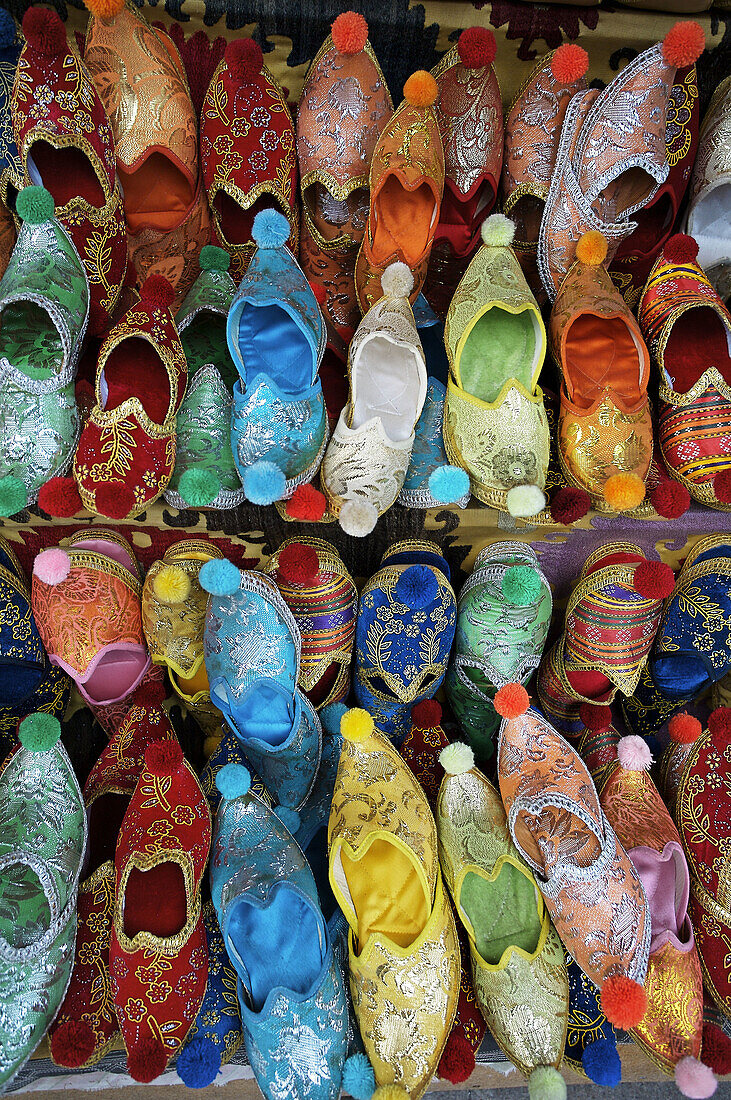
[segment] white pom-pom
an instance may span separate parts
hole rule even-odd
[[[378,517],[377,509],[371,502],[360,499],[346,500],[341,509],[339,515],[339,522],[342,529],[346,534],[359,538],[370,534],[376,524]]]
[[[439,755],[439,762],[446,773],[450,775],[459,775],[469,771],[474,767],[475,762],[473,750],[468,744],[461,742],[455,742],[445,747]]]
[[[515,486],[508,491],[506,498],[506,504],[510,515],[515,518],[529,517],[539,514],[546,506],[547,501],[545,495],[537,485],[528,484]]]
[[[411,270],[405,263],[397,261],[388,266],[381,277],[381,286],[385,296],[400,298],[407,298],[413,289],[414,281]]]
[[[617,753],[619,762],[622,768],[631,771],[648,771],[652,764],[653,758],[648,745],[642,737],[635,735],[630,735],[620,739],[617,745]]]
[[[495,213],[486,218],[481,227],[482,240],[485,245],[491,247],[505,247],[512,244],[515,233],[515,224],[503,214]]]

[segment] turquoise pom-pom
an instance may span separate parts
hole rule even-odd
[[[434,500],[446,504],[455,503],[468,495],[470,488],[469,474],[461,468],[451,465],[443,465],[438,467],[431,473],[428,483],[430,492]]]
[[[606,1087],[615,1087],[621,1082],[621,1062],[615,1042],[608,1038],[600,1038],[585,1047],[582,1054],[582,1066],[587,1076],[598,1085]]]
[[[319,714],[320,719],[324,730],[331,736],[339,735],[342,716],[347,712],[348,708],[344,703],[332,703],[322,709]]]
[[[241,586],[241,572],[229,559],[211,559],[202,566],[199,573],[199,581],[204,590],[215,596],[223,597],[233,595]]]
[[[397,601],[403,604],[410,610],[423,608],[433,603],[438,594],[438,582],[433,570],[423,565],[411,565],[401,573],[394,588],[394,595]]]
[[[542,584],[540,576],[535,569],[527,565],[514,565],[507,568],[502,579],[502,592],[507,602],[515,606],[523,607],[535,603],[541,592]]]
[[[230,256],[223,248],[209,244],[202,247],[199,258],[199,266],[202,271],[228,271],[230,266]]]
[[[297,811],[288,807],[278,806],[274,811],[286,829],[293,835],[296,833],[300,825],[300,817]]]
[[[204,507],[214,501],[220,491],[221,485],[219,478],[213,470],[202,468],[193,467],[184,471],[179,481],[179,492],[186,504],[193,508]]]
[[[286,217],[281,213],[273,208],[269,208],[259,212],[254,219],[252,230],[252,238],[261,249],[274,249],[282,247],[286,244],[290,234],[290,226]]]
[[[343,1066],[342,1081],[343,1092],[349,1095],[355,1100],[369,1100],[375,1089],[375,1081],[373,1069],[367,1056],[363,1053],[358,1052],[347,1058]]]
[[[44,224],[53,218],[55,209],[53,196],[42,186],[28,186],[19,192],[16,201],[16,211],[21,220],[32,225]]]
[[[0,516],[6,517],[14,515],[27,507],[28,501],[26,487],[22,480],[12,475],[0,477]]]
[[[4,50],[7,49],[17,41],[17,30],[15,22],[11,15],[5,9],[0,9],[0,49]]]
[[[57,744],[61,734],[61,726],[58,718],[50,714],[42,712],[36,712],[23,719],[19,726],[18,737],[21,744],[26,750],[33,752],[44,752],[49,750]]]
[[[223,766],[216,774],[215,780],[217,788],[224,799],[231,800],[244,796],[249,792],[251,785],[251,779],[250,772],[242,764],[230,763]]]
[[[271,461],[261,460],[244,469],[242,477],[242,484],[245,496],[252,503],[256,505],[268,505],[282,499],[286,485],[286,478],[281,468]]]
[[[211,1040],[204,1036],[197,1035],[182,1050],[177,1059],[176,1068],[179,1078],[188,1088],[203,1088],[213,1084],[221,1068],[221,1058],[219,1050]]]

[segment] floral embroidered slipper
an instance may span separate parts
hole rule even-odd
[[[297,687],[300,672],[301,640],[298,625],[272,579],[261,573],[241,571],[227,559],[207,561],[198,574],[200,584],[209,594],[203,645],[211,697],[241,741],[244,753],[261,777],[273,798],[281,805],[297,809],[304,803],[315,781],[321,758],[322,733],[320,721],[310,701]]]
[[[408,297],[413,283],[411,272],[401,263],[394,263],[383,273],[383,295],[363,318],[348,350],[349,397],[336,425],[322,464],[321,484],[331,512],[337,516],[344,531],[353,537],[364,537],[372,531],[378,519],[396,500],[404,484],[415,440],[415,429],[423,409],[427,386],[425,360]]]
[[[297,155],[299,164],[302,217],[299,259],[307,278],[324,289],[323,311],[328,331],[328,343],[343,357],[361,318],[355,290],[355,261],[366,227],[369,204],[369,172],[375,144],[394,110],[386,82],[368,38],[368,25],[361,14],[350,11],[341,13],[332,24],[332,30],[307,71],[297,111]]]
[[[282,820],[251,791],[248,770],[233,763],[219,771],[216,782],[222,797],[216,817],[214,846],[210,872],[211,891],[226,949],[238,977],[238,991],[246,1052],[260,1088],[267,1100],[296,1095],[304,1100],[338,1100],[348,1044],[348,1011],[345,986],[318,898],[315,880],[301,849]]]
[[[115,857],[115,900],[109,954],[114,1003],[127,1055],[128,1072],[137,1082],[148,1083],[160,1075],[179,1050],[198,1014],[206,990],[208,967],[205,932],[201,910],[201,885],[211,845],[211,819],[208,805],[196,777],[176,741],[156,741],[146,748],[142,772],[121,823]]]
[[[266,571],[275,581],[299,628],[301,640],[299,687],[317,709],[343,701],[350,692],[350,668],[353,651],[358,600],[358,593],[354,582],[334,547],[322,540],[304,536],[298,539],[285,540],[268,561]]]
[[[22,189],[23,165],[15,141],[13,130],[11,104],[18,60],[23,46],[23,36],[13,16],[3,9],[0,21],[0,209],[2,213],[2,230],[0,234],[0,254],[6,264],[15,241],[15,227],[10,208],[12,204],[11,193]],[[5,268],[0,261],[0,277]]]
[[[566,737],[577,737],[587,728],[595,730],[607,729],[611,722],[611,704],[618,692],[630,697],[637,688],[642,670],[647,662],[660,620],[663,600],[673,591],[674,577],[668,565],[646,559],[640,547],[625,543],[608,543],[587,557],[577,585],[567,603],[564,632],[541,660],[537,688],[542,710]]]
[[[230,258],[224,250],[212,245],[205,245],[200,254],[201,272],[174,318],[187,362],[189,382],[176,419],[176,454],[174,471],[164,495],[165,501],[180,509],[205,507],[227,509],[238,506],[245,499],[231,449],[232,388],[237,375],[228,350],[226,335],[226,319],[236,293],[236,286],[229,273]]]
[[[142,584],[140,571],[131,547],[124,538],[107,529],[88,527],[61,541],[59,547],[43,551],[36,557],[33,568],[32,605],[39,631],[51,662],[68,673],[84,700],[92,707],[101,706],[124,699],[132,693],[142,680],[150,663],[142,628],[140,598]]]
[[[283,214],[268,209],[256,214],[252,231],[256,247],[228,314],[227,335],[229,350],[240,376],[233,388],[232,449],[246,498],[256,505],[289,499],[297,487],[314,479],[325,451],[328,431],[326,410],[318,372],[325,347],[325,327],[320,307],[302,271],[286,245],[290,226]]]
[[[699,247],[698,262],[722,298],[728,298],[731,287],[731,237],[724,212],[724,200],[731,177],[731,156],[728,151],[731,138],[731,77],[726,77],[715,90],[703,120],[690,185],[690,198],[687,217],[687,233],[697,240]]]
[[[91,75],[111,125],[124,204],[130,258],[140,286],[151,273],[167,278],[180,302],[197,276],[199,251],[210,239],[210,218],[198,162],[198,124],[180,55],[171,37],[151,26],[136,6],[123,0],[89,0],[84,62]],[[120,79],[120,71],[139,74],[139,80]]]
[[[530,1090],[560,1088],[558,1069],[564,1054],[569,994],[564,952],[533,877],[512,841],[499,793],[475,766],[473,752],[466,743],[456,742],[441,751],[439,760],[446,773],[441,783],[435,812],[441,868],[457,913],[468,935],[472,978],[477,1002],[490,1030],[509,1059],[529,1080]]]
[[[15,206],[22,223],[16,244],[0,285],[0,376],[4,396],[0,412],[0,514],[7,516],[17,513],[36,501],[40,488],[53,477],[65,474],[72,460],[80,433],[80,419],[74,392],[74,376],[87,325],[89,305],[89,286],[80,258],[66,230],[54,219],[53,197],[41,187],[28,187],[19,192]]]
[[[78,892],[78,926],[73,971],[66,995],[49,1033],[51,1055],[55,1064],[71,1069],[93,1066],[106,1054],[120,1033],[113,1000],[109,964],[109,949],[115,897],[114,855],[122,819],[143,769],[145,750],[155,741],[177,741],[161,702],[163,693],[161,685],[156,695],[143,687],[137,691],[128,713],[95,764],[84,786],[84,801],[89,821],[89,851],[85,866],[85,875]]]
[[[253,235],[253,223],[257,214],[264,210],[279,210],[289,223],[285,239],[296,256],[298,235],[297,182],[297,162],[293,122],[283,91],[264,63],[261,47],[250,37],[229,42],[223,59],[214,73],[204,99],[200,117],[201,160],[204,185],[218,242],[231,255],[231,272],[236,286],[240,283],[256,247]]]
[[[349,949],[350,990],[365,1049],[373,1067],[377,1085],[400,1085],[413,1100],[419,1100],[436,1071],[453,1022],[459,995],[460,957],[455,922],[442,880],[437,853],[437,837],[433,816],[421,788],[399,754],[362,709],[352,709],[340,720],[343,745],[336,779],[329,825],[329,873],[331,888],[350,926]],[[362,814],[363,800],[393,807],[387,814]]]
[[[361,311],[365,316],[386,292],[380,281],[388,267],[396,261],[405,264],[413,275],[413,284],[408,292],[412,305],[423,287],[432,246],[439,219],[445,172],[444,154],[434,107],[438,94],[438,86],[432,75],[422,70],[411,75],[404,85],[404,100],[382,131],[373,152],[369,175],[370,203],[367,225],[355,265],[355,287]]]
[[[5,1090],[37,1047],[57,1013],[71,976],[77,925],[77,888],[87,841],[87,823],[82,797],[70,760],[60,740],[60,721],[46,713],[27,716],[18,728],[19,744],[0,770],[0,975],[6,1005],[0,1023],[0,1088]]]
[[[457,43],[440,60],[432,73],[439,89],[434,109],[444,152],[445,180],[439,216],[430,258],[425,293],[441,318],[445,317],[452,297],[467,264],[480,244],[480,226],[495,205],[503,158],[503,112],[500,88],[493,66],[496,50],[495,37],[488,28],[474,26],[462,31]]]
[[[697,262],[698,247],[693,238],[677,234],[667,242],[650,275],[638,307],[638,321],[660,373],[659,397],[660,401],[658,437],[661,453],[670,476],[680,482],[697,501],[721,510],[731,511],[731,454],[728,449],[731,418],[731,317]]]
[[[515,542],[496,542],[478,553],[472,573],[459,594],[454,648],[445,681],[445,692],[461,729],[479,760],[486,760],[491,756],[500,721],[492,702],[497,689],[509,682],[527,683],[539,664],[551,621],[552,601],[551,589],[530,546]]]
[[[535,710],[529,709],[526,689],[516,684],[500,688],[494,704],[503,715],[498,748],[498,780],[510,832],[518,852],[532,870],[560,938],[583,971],[601,991],[601,1007],[608,1020],[620,1029],[638,1026],[648,1006],[644,990],[651,936],[650,911],[641,879],[606,818],[588,770],[575,750]]]
[[[549,457],[549,433],[542,392],[537,383],[546,352],[546,336],[541,314],[511,247],[515,227],[504,215],[496,214],[482,222],[482,245],[465,272],[450,305],[445,325],[445,342],[450,370],[445,407],[444,442],[449,460],[469,472],[472,493],[484,503],[517,517],[532,516],[542,511],[546,503],[544,493]]]
[[[444,677],[455,631],[456,601],[450,582],[449,567],[435,543],[414,540],[396,543],[383,556],[380,569],[366,584],[361,592],[355,638],[354,694],[359,706],[365,708],[378,724],[381,733],[400,742],[410,729],[412,705],[436,695]]]
[[[121,292],[127,266],[127,238],[121,189],[117,180],[114,141],[107,114],[84,62],[67,40],[66,29],[55,11],[31,6],[22,18],[25,43],[19,59],[11,106],[14,135],[21,158],[23,184],[44,186],[53,196],[56,217],[73,241],[87,275],[90,297],[89,330],[94,336],[106,332]]]
[[[568,952],[564,948],[569,984],[569,1007],[564,1061],[579,1074],[604,1087],[614,1087],[621,1082],[622,1068],[617,1048],[617,1037],[614,1027],[606,1018],[601,1008],[600,994],[594,984],[584,973]]]

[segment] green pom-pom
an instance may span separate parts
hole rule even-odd
[[[502,584],[502,592],[507,602],[515,606],[522,607],[535,603],[540,594],[542,585],[541,578],[535,569],[526,565],[515,565],[509,567],[503,575]]]
[[[22,480],[11,475],[0,478],[0,516],[7,517],[14,515],[24,509],[28,503],[26,487]]]
[[[214,470],[193,467],[184,471],[179,481],[179,492],[186,504],[194,508],[207,506],[217,498],[221,488],[221,483]]]
[[[223,249],[214,245],[205,245],[201,250],[199,260],[199,264],[201,271],[228,271],[230,266],[230,255]]]
[[[59,720],[53,715],[41,712],[37,712],[26,717],[20,724],[18,734],[21,745],[27,750],[33,752],[44,752],[54,747],[60,738],[61,728]]]
[[[43,224],[51,220],[54,215],[54,200],[50,192],[40,186],[28,186],[19,193],[16,200],[16,210],[18,215],[23,221],[33,225]]]
[[[553,1066],[538,1066],[530,1073],[528,1085],[529,1100],[566,1100],[567,1092],[565,1081],[559,1072]]]

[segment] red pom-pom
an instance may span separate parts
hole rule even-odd
[[[529,696],[524,686],[518,683],[507,683],[496,692],[493,702],[494,708],[499,715],[508,720],[516,718],[525,713],[528,709],[530,701]]]
[[[705,34],[702,27],[695,21],[677,22],[668,32],[663,40],[662,49],[663,55],[668,64],[678,69],[684,68],[693,64],[700,56],[705,48]]]
[[[731,739],[731,708],[727,707],[719,707],[710,714],[707,721],[707,726],[709,731],[713,737],[719,737]]]
[[[68,48],[68,42],[64,25],[56,11],[39,7],[31,7],[25,13],[22,23],[23,33],[29,47],[38,54],[46,58],[51,58],[67,52]]]
[[[731,504],[731,470],[724,470],[717,475],[713,482],[713,489],[716,497],[719,502],[725,504]]]
[[[695,717],[685,712],[674,715],[668,722],[668,733],[671,740],[678,744],[689,744],[693,743],[698,739],[702,732],[702,727],[700,721]]]
[[[327,295],[325,289],[321,284],[314,281],[309,281],[309,285],[318,304],[318,305],[322,306],[326,303]]]
[[[447,1080],[454,1084],[459,1084],[468,1080],[475,1068],[475,1056],[472,1046],[461,1032],[453,1030],[449,1036],[439,1063],[437,1072],[439,1077]]]
[[[136,503],[133,490],[122,484],[116,483],[100,483],[95,490],[95,506],[98,514],[113,519],[126,519],[134,509]]]
[[[66,1019],[61,1022],[51,1035],[50,1041],[51,1053],[53,1060],[57,1065],[67,1068],[80,1068],[93,1056],[95,1044],[94,1034],[88,1023],[82,1020]]]
[[[609,729],[612,723],[612,715],[611,706],[607,705],[600,705],[589,703],[583,703],[580,707],[579,712],[579,716],[582,723],[587,730],[598,733],[604,732]]]
[[[416,728],[424,730],[432,729],[440,725],[442,717],[442,708],[438,701],[434,699],[421,700],[411,708],[411,715],[412,723]]]
[[[567,43],[560,46],[556,51],[551,62],[551,70],[554,77],[559,83],[568,85],[579,80],[588,72],[589,60],[587,52],[579,45],[572,43]]]
[[[294,519],[313,522],[321,520],[327,509],[327,504],[325,496],[311,484],[304,484],[297,487],[286,505],[286,514]]]
[[[163,777],[173,774],[178,771],[183,762],[183,755],[182,750],[178,742],[173,740],[161,740],[154,742],[148,746],[145,752],[145,768],[152,775]]]
[[[703,1062],[713,1070],[718,1076],[725,1076],[731,1073],[731,1040],[719,1026],[707,1020],[703,1025],[702,1042],[702,1054]]]
[[[699,248],[694,238],[686,234],[678,233],[669,238],[663,248],[663,254],[666,261],[680,265],[692,263],[697,259]]]
[[[457,49],[460,60],[465,67],[472,69],[479,69],[492,64],[496,55],[496,41],[492,31],[484,27],[473,26],[461,32],[457,45]]]
[[[140,1038],[128,1052],[127,1061],[128,1072],[132,1078],[141,1083],[149,1083],[161,1075],[167,1066],[168,1056],[165,1050],[159,1042],[150,1035]]]
[[[331,28],[332,39],[336,49],[340,54],[345,56],[357,54],[363,50],[366,44],[368,36],[368,24],[362,14],[351,11],[347,11],[340,14],[334,21]]]
[[[557,492],[551,501],[550,508],[552,518],[556,524],[570,525],[587,514],[591,506],[591,498],[586,491],[572,487],[564,487]]]
[[[227,67],[232,77],[241,82],[251,82],[260,74],[263,64],[263,55],[261,47],[251,37],[231,42],[227,45],[224,56]]]
[[[624,975],[616,975],[607,979],[604,983],[601,990],[601,1008],[608,1021],[623,1030],[627,1030],[638,1025],[642,1019],[647,1008],[647,998],[644,988],[637,982]]]
[[[669,478],[663,478],[651,494],[651,503],[657,513],[664,518],[673,519],[685,514],[690,506],[690,494],[685,486]]]
[[[43,485],[39,490],[38,499],[39,507],[50,516],[60,518],[70,518],[83,509],[83,504],[75,480],[70,477],[56,477]]]
[[[318,555],[314,548],[305,544],[297,543],[291,543],[282,549],[279,555],[277,569],[278,574],[285,583],[304,585],[310,584],[319,576],[320,569]]]
[[[663,600],[672,593],[675,583],[675,578],[672,568],[665,563],[654,561],[643,561],[636,568],[634,574],[634,586],[639,595],[646,599],[653,600]]]
[[[171,284],[163,275],[153,274],[146,279],[141,289],[141,296],[143,303],[153,309],[169,309],[175,299],[175,292]]]

